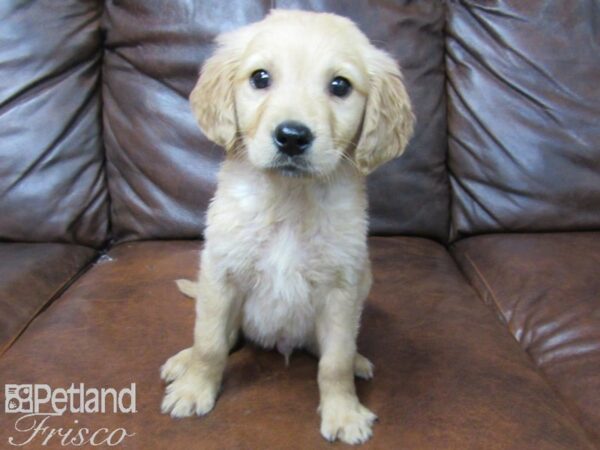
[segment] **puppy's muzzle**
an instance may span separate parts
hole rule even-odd
[[[309,128],[301,123],[293,121],[285,121],[278,125],[273,134],[273,140],[279,152],[291,157],[302,155],[309,149],[314,139],[313,135]]]

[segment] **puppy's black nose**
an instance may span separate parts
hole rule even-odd
[[[310,146],[314,138],[309,128],[298,122],[290,121],[280,123],[275,130],[273,137],[275,143],[279,151],[289,156],[294,156],[303,154]]]

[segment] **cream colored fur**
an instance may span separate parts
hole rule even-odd
[[[370,379],[374,367],[356,351],[356,341],[362,307],[372,284],[368,254],[365,175],[387,161],[401,154],[412,132],[414,119],[398,66],[386,53],[373,47],[352,22],[335,15],[293,11],[274,11],[264,20],[219,37],[217,52],[208,60],[190,97],[192,108],[204,133],[228,152],[219,174],[217,192],[209,207],[198,281],[177,280],[182,293],[196,297],[196,322],[193,345],[170,358],[161,369],[161,376],[168,384],[161,409],[175,417],[206,414],[214,407],[228,353],[241,329],[247,338],[267,348],[276,348],[287,357],[296,348],[308,349],[319,358],[318,382],[320,394],[321,434],[327,439],[355,444],[368,440],[376,416],[359,402],[355,392],[354,375]],[[311,172],[300,177],[284,176],[274,165],[278,153],[271,136],[276,126],[287,119],[304,123],[316,137],[305,157]],[[333,97],[327,90],[328,82],[338,75],[351,81],[353,89],[346,98]],[[269,70],[273,85],[259,91],[249,84],[249,76],[257,69]]]

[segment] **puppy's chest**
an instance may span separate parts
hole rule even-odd
[[[247,259],[248,263],[238,281],[244,296],[243,317],[243,328],[246,336],[266,347],[277,346],[282,353],[287,354],[294,348],[304,346],[314,333],[315,311],[318,306],[315,302],[315,296],[319,286],[325,281],[327,269],[323,265],[319,256],[321,237],[311,241],[293,224],[281,224],[269,228],[268,233],[257,238],[256,247],[250,252],[254,255]]]
[[[250,229],[246,245],[239,249],[240,259],[245,267],[240,271],[235,271],[239,274],[238,280],[245,291],[257,291],[263,294],[267,294],[271,297],[291,300],[290,297],[308,297],[312,288],[327,281],[327,277],[331,275],[332,268],[327,265],[326,261],[331,259],[327,254],[327,248],[332,245],[332,237],[315,232],[308,231],[299,223],[290,222],[273,224],[258,231]]]
[[[272,190],[266,194],[258,188],[252,189],[241,182],[224,191],[225,201],[215,202],[208,238],[211,247],[218,250],[218,261],[226,266],[229,279],[234,282],[243,300],[242,326],[247,337],[267,347],[277,346],[284,350],[305,345],[314,335],[315,316],[328,290],[357,271],[365,256],[365,223],[362,208],[354,206],[353,202],[340,195],[322,195],[318,192],[306,192],[297,189],[272,195]],[[226,226],[212,227],[217,222]]]

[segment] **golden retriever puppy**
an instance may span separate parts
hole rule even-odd
[[[161,369],[161,376],[168,384],[161,410],[175,417],[207,414],[214,406],[229,351],[241,329],[247,338],[266,348],[276,348],[288,358],[293,349],[305,348],[319,357],[318,382],[320,396],[321,434],[330,441],[337,439],[354,445],[370,438],[375,415],[360,403],[355,391],[354,376],[372,377],[372,364],[357,352],[356,341],[362,307],[372,285],[368,253],[365,176],[380,165],[402,153],[412,133],[414,118],[398,65],[388,54],[374,47],[350,20],[331,14],[294,11],[272,11],[264,20],[218,37],[216,52],[205,64],[190,98],[193,111],[205,136],[226,149],[226,157],[218,177],[218,188],[209,208],[198,283],[180,282],[182,290],[197,297],[194,345],[171,357]]]

